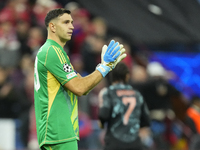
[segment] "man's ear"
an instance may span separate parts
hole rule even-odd
[[[52,22],[50,22],[49,24],[49,28],[54,34],[56,30],[56,27],[54,23]]]

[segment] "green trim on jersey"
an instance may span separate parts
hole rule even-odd
[[[77,76],[74,70],[66,53],[63,49],[59,44],[52,40],[48,39],[44,44],[39,50],[35,60],[34,79],[35,77],[34,84],[34,99],[36,119],[37,135],[40,148],[43,144],[55,144],[75,140],[79,140],[78,110],[78,103],[77,96],[68,90],[65,90],[63,86],[66,83]]]

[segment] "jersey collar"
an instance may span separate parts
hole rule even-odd
[[[62,49],[64,48],[55,41],[51,39],[47,39],[47,42],[49,42],[54,45],[60,48],[61,49]]]

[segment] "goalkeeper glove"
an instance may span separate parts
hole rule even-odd
[[[123,45],[120,45],[120,56],[118,57],[117,58],[112,64],[113,64],[112,67],[113,70],[117,64],[127,56],[128,55],[123,52],[125,52],[125,48],[124,50]]]
[[[124,50],[123,45],[119,45],[119,43],[114,41],[115,40],[111,40],[111,41],[108,46],[106,45],[103,46],[101,56],[101,64],[99,64],[96,68],[102,75],[104,78],[116,65],[116,64],[124,58],[127,56],[125,55],[120,55],[125,52],[125,48]]]

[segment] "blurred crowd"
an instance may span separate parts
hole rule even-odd
[[[18,119],[20,124],[17,130],[20,134],[20,144],[19,148],[30,149],[38,149],[35,125],[34,106],[34,60],[39,48],[46,40],[46,29],[44,23],[44,18],[49,10],[56,8],[64,7],[70,10],[74,23],[75,28],[73,33],[72,40],[67,43],[64,48],[68,55],[76,71],[85,76],[93,72],[100,61],[101,49],[103,45],[108,43],[111,39],[115,39],[123,44],[127,53],[127,57],[123,60],[129,68],[131,73],[131,78],[130,82],[132,86],[140,91],[148,105],[152,122],[150,128],[152,133],[143,142],[147,149],[172,150],[181,150],[194,149],[198,142],[200,130],[200,119],[196,119],[200,116],[200,98],[196,97],[191,100],[187,98],[170,84],[167,79],[173,78],[175,75],[163,67],[161,63],[157,62],[149,62],[147,53],[144,46],[137,46],[120,36],[109,32],[109,28],[105,19],[99,16],[95,16],[87,10],[74,1],[66,1],[62,3],[58,1],[48,0],[0,0],[0,118],[7,118]],[[80,136],[81,140],[79,144],[80,149],[91,150],[102,150],[104,133],[98,126],[98,95],[100,90],[104,87],[109,85],[109,79],[105,78],[102,82],[95,87],[87,96],[81,96],[79,102]]]

